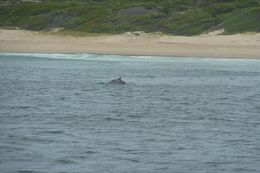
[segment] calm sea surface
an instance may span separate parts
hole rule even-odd
[[[77,55],[19,54],[0,54],[0,173],[190,173],[260,173],[260,61],[252,60],[206,59],[184,58],[142,57],[135,57],[81,54]],[[105,83],[120,76],[126,81],[127,85],[110,85]]]

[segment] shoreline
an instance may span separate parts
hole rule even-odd
[[[91,55],[112,56],[122,56],[131,57],[135,58],[135,57],[160,58],[174,58],[191,59],[219,59],[236,60],[260,60],[260,58],[244,57],[238,58],[240,57],[212,57],[214,56],[209,57],[205,56],[198,57],[194,56],[184,56],[166,55],[151,55],[127,54],[119,54],[101,53],[87,53],[89,52],[81,53],[56,53],[38,52],[0,52],[0,56],[2,54],[10,54],[8,55],[16,54],[20,55],[33,54],[52,55],[87,55]]]
[[[205,35],[190,37],[161,35],[142,33],[138,36],[129,34],[108,35],[86,36],[82,37],[57,35],[23,30],[8,30],[0,29],[0,53],[36,53],[59,54],[84,54],[82,53],[90,54],[113,55],[138,56],[150,56],[173,57],[211,58],[240,59],[260,59],[260,33],[254,34],[220,35],[215,36]]]
[[[260,59],[260,58],[240,58],[236,58],[230,57],[232,58],[224,57],[200,57],[182,56],[171,56],[153,55],[134,55],[116,54],[112,54],[86,53],[56,53],[34,52],[0,52],[0,56],[2,55],[6,56],[4,55],[10,56],[8,55],[13,55],[17,54],[19,56],[23,56],[33,54],[31,55],[35,54],[35,55],[39,54],[40,55],[36,57],[39,58],[48,58],[50,57],[40,56],[41,55],[93,55],[100,56],[98,55],[105,56],[118,56],[118,57],[115,58],[121,58],[119,56],[123,56],[133,58],[146,57],[144,58],[151,59],[161,58],[170,59],[192,59],[211,60],[239,60],[237,61],[242,60],[240,61],[246,60],[259,61]],[[56,58],[59,59],[68,59],[66,58]],[[75,60],[81,60],[81,58],[79,59],[75,58]],[[73,57],[69,59],[73,60]]]

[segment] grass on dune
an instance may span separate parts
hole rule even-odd
[[[0,3],[0,26],[15,27],[38,31],[47,31],[56,28],[64,28],[63,34],[74,31],[73,35],[85,35],[81,32],[92,33],[121,33],[129,31],[161,32],[176,35],[197,35],[215,28],[225,28],[227,34],[246,32],[260,32],[260,0],[44,0],[38,3],[28,2],[11,1],[7,6]]]

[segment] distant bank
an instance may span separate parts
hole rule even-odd
[[[61,0],[0,0],[0,26],[18,27],[22,29],[26,29],[36,31],[45,31],[57,28],[63,28],[67,30],[79,31],[93,33],[108,33],[117,34],[131,31],[162,32],[166,34],[173,35],[192,36],[211,31],[214,31],[221,28],[225,28],[225,34],[235,34],[245,32],[260,32],[260,24],[259,20],[260,8],[260,0]]]
[[[100,35],[76,36],[53,34],[48,34],[40,32],[34,32],[22,30],[10,30],[0,29],[0,52],[31,53],[86,53],[109,54],[136,55],[172,56],[196,57],[229,58],[243,58],[260,59],[260,34],[256,33],[231,35],[203,35],[190,37],[180,36],[170,36],[157,33],[152,33],[150,34],[141,32],[120,34],[116,35]]]

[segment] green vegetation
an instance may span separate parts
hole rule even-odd
[[[47,31],[53,28],[64,28],[64,31],[69,32],[73,31],[95,33],[120,33],[130,31],[161,32],[177,35],[195,35],[218,28],[225,28],[226,33],[230,34],[242,32],[260,32],[260,0],[43,0],[35,2],[24,2],[17,0],[2,0],[0,3],[0,27],[19,27],[25,29],[34,30],[38,31],[43,30]]]

